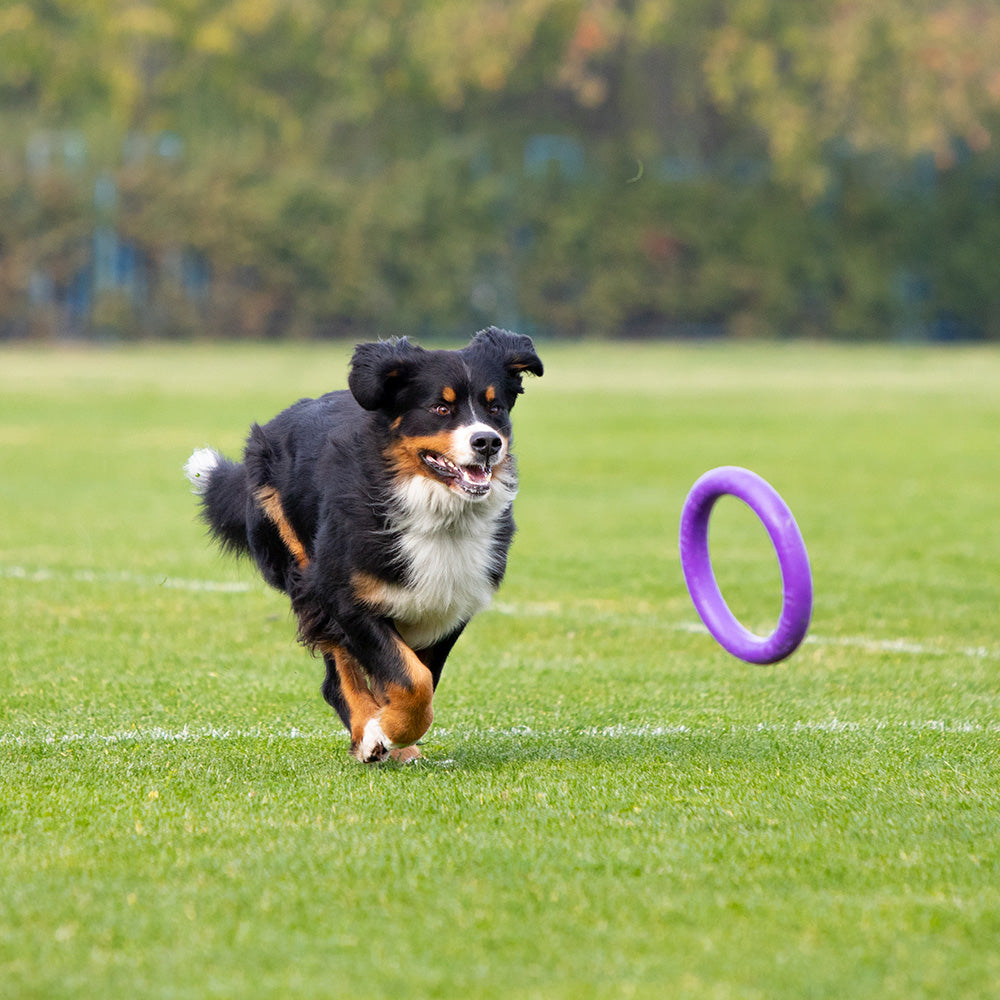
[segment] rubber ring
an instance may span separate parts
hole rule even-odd
[[[752,471],[738,466],[723,466],[709,471],[697,480],[686,498],[681,515],[679,537],[680,560],[687,587],[698,614],[713,637],[729,653],[749,663],[773,664],[789,656],[803,641],[811,620],[813,595],[811,570],[803,538],[788,506],[768,482]],[[716,502],[722,495],[733,495],[749,506],[766,528],[778,559],[782,578],[782,609],[776,628],[768,637],[761,637],[745,628],[731,612],[722,595],[712,568],[708,542],[709,518]]]

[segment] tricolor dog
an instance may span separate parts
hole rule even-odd
[[[241,464],[208,449],[195,450],[185,467],[214,538],[228,551],[251,556],[266,581],[289,596],[302,642],[322,655],[327,670],[322,692],[350,732],[352,754],[364,762],[420,756],[414,745],[432,724],[432,697],[449,652],[472,616],[487,606],[504,575],[514,527],[511,507],[518,488],[516,463],[511,451],[511,414],[526,372],[540,377],[544,369],[530,338],[490,327],[458,351],[425,350],[404,339],[358,345],[352,358],[347,389],[297,402],[263,426],[252,425]]]

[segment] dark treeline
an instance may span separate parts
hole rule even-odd
[[[836,0],[799,4],[744,0],[38,0],[0,8],[0,338],[265,338],[451,334],[493,322],[552,336],[818,336],[844,338],[1000,338],[1000,149],[1000,7],[970,0],[889,0],[875,5]]]

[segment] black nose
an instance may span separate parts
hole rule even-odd
[[[491,458],[499,452],[502,446],[502,438],[497,434],[493,432],[480,432],[473,436],[470,443],[474,451],[483,458],[487,460]]]

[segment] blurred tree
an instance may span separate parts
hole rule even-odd
[[[990,146],[1000,99],[1000,7],[989,0],[885,0],[878,4],[828,0],[805,4],[760,3],[756,0],[727,0],[722,5],[722,24],[710,34],[704,65],[712,96],[727,113],[745,113],[765,134],[770,156],[783,174],[815,192],[825,184],[831,142],[842,142],[860,151],[891,151],[903,159],[927,151],[944,167],[954,163],[956,138],[977,151]]]
[[[103,295],[121,295],[85,273],[96,231],[112,227],[137,308],[105,310],[115,325],[161,333],[201,331],[250,336],[351,332],[360,327],[448,330],[480,321],[526,322],[561,333],[700,327],[742,331],[889,332],[902,286],[924,319],[953,308],[1000,337],[1000,306],[991,292],[986,252],[997,207],[994,132],[1000,122],[1000,8],[983,0],[890,0],[875,6],[840,0],[795,5],[762,0],[14,0],[0,14],[0,324],[19,331],[58,302],[83,314]],[[944,193],[927,215],[962,245],[928,250],[926,234],[909,219],[921,154],[933,156],[929,184]],[[970,190],[947,180],[968,174],[971,156],[978,179]],[[178,261],[201,260],[195,280]]]

